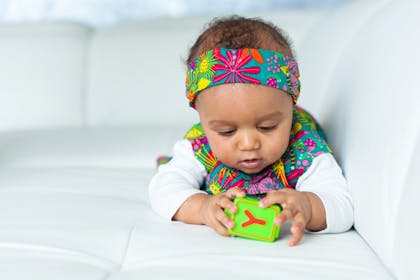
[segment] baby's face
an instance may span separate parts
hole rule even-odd
[[[282,92],[277,89],[259,85],[238,83],[221,85],[208,88],[199,94],[196,100],[196,108],[199,113],[202,126],[205,132],[214,155],[224,164],[249,174],[257,173],[276,161],[282,156],[288,145],[292,121],[293,103],[291,97],[286,93]]]

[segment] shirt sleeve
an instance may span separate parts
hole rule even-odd
[[[347,182],[342,173],[342,171],[332,154],[326,153],[316,157],[309,168],[297,181],[296,190],[315,193],[321,200],[325,208],[326,216],[327,228],[316,233],[334,233],[343,232],[349,230],[353,224],[354,220],[354,215],[353,202]]]
[[[190,142],[187,140],[180,140],[174,145],[173,154],[173,158],[166,164],[160,166],[157,173],[153,177],[149,185],[149,197],[152,209],[167,220],[171,220],[181,205],[192,195],[198,193],[207,193],[199,189],[204,180],[207,175],[207,173],[204,167],[195,157]]]

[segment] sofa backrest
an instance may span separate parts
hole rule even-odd
[[[91,32],[89,28],[76,24],[57,23],[41,24],[0,25],[0,131],[44,127],[79,126],[83,123],[84,113],[83,101],[87,48]]]
[[[417,215],[420,211],[420,204],[416,201],[420,196],[420,185],[418,181],[420,140],[420,84],[418,66],[420,62],[420,37],[419,20],[420,2],[408,0],[404,1],[385,1],[360,4],[359,9],[351,10],[328,17],[319,26],[315,26],[312,35],[307,38],[311,44],[311,50],[307,49],[304,55],[312,60],[303,67],[307,83],[302,88],[307,86],[317,94],[309,104],[315,104],[314,111],[326,130],[331,144],[348,180],[353,195],[355,208],[355,227],[396,277],[400,279],[407,279],[417,274],[417,254],[420,247],[420,241],[415,235],[420,228]],[[321,58],[315,55],[320,49]],[[328,55],[334,56],[334,62]],[[321,102],[316,103],[318,96]],[[367,9],[361,9],[364,4]]]
[[[157,124],[174,124],[184,121],[193,122],[195,115],[193,110],[186,110],[182,88],[184,84],[184,68],[183,59],[186,53],[187,47],[200,30],[203,24],[201,20],[166,20],[141,23],[125,23],[102,29],[96,31],[92,39],[89,66],[89,83],[87,89],[88,125]]]
[[[387,4],[391,0],[385,0],[365,1],[361,0],[359,1],[351,1],[335,9],[333,9],[308,31],[302,43],[298,45],[299,66],[301,71],[301,83],[302,81],[301,95],[299,99],[299,104],[309,110],[322,122],[323,115],[321,110],[327,96],[327,90],[331,83],[332,76],[343,52],[348,46],[363,27],[371,18],[374,15]]]

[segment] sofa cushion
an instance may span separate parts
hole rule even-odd
[[[63,280],[101,280],[106,278],[114,269],[110,269],[102,263],[93,261],[85,256],[79,254],[53,248],[48,249],[35,246],[31,246],[26,248],[20,244],[8,244],[2,243],[0,248],[0,270],[2,274],[2,279],[15,280],[31,279],[54,280],[58,279]]]
[[[130,232],[141,218],[143,212],[150,211],[145,193],[146,185],[139,182],[147,182],[150,178],[151,171],[141,169],[56,167],[52,168],[1,168],[0,173],[0,219],[3,223],[0,232],[1,247],[25,250],[36,250],[47,255],[51,251],[57,250],[56,254],[69,253],[82,257],[88,262],[100,263],[109,269],[118,266],[124,257]]]
[[[104,168],[72,167],[5,167],[0,169],[0,270],[3,279],[41,279],[45,280],[68,279],[105,279],[107,275],[119,271],[124,260],[131,233],[139,221],[143,220],[143,215],[153,214],[147,201],[147,184],[154,170],[103,167]]]
[[[278,241],[271,243],[239,238],[219,236],[216,232],[206,226],[196,225],[187,225],[179,222],[169,223],[161,218],[154,215],[143,215],[143,219],[137,225],[132,234],[125,261],[121,272],[109,279],[160,279],[170,275],[171,279],[193,279],[197,277],[204,279],[281,279],[282,275],[289,279],[392,279],[385,268],[361,237],[353,230],[340,234],[329,235],[307,234],[303,238],[302,243],[295,247],[287,247],[287,240],[291,237],[289,232],[290,225],[283,225]]]
[[[354,230],[341,234],[321,235],[308,233],[298,247],[287,247],[290,224],[283,225],[279,241],[268,243],[238,238],[225,238],[205,226],[166,221],[151,210],[147,197],[148,183],[155,170],[154,168],[63,167],[14,167],[2,168],[0,174],[0,219],[3,225],[0,233],[1,247],[7,249],[4,254],[11,257],[0,265],[0,269],[14,269],[18,263],[29,272],[43,279],[55,279],[57,273],[75,269],[67,275],[82,279],[100,279],[106,272],[111,279],[151,279],[164,278],[171,274],[171,279],[188,279],[200,275],[202,279],[229,278],[254,279],[258,276],[262,279],[276,279],[283,274],[294,279],[322,278],[329,279],[361,279],[365,277],[372,279],[391,279],[390,275],[358,233]],[[26,273],[14,273],[10,279],[23,279]],[[80,278],[78,273],[87,273]],[[213,271],[203,275],[203,271]]]

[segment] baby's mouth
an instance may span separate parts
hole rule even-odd
[[[239,166],[244,169],[248,169],[250,170],[259,168],[262,163],[262,159],[258,158],[254,158],[252,159],[246,159],[239,162]]]

